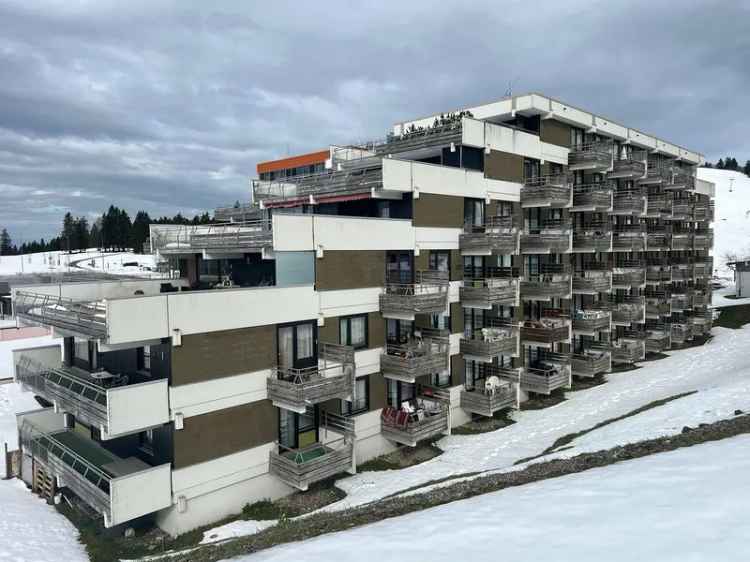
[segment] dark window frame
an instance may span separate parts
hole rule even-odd
[[[354,409],[354,402],[343,400],[341,402],[341,414],[345,416],[352,416],[367,412],[370,410],[370,375],[356,378],[355,384],[360,381],[364,381],[365,394],[364,401],[364,405]]]
[[[369,346],[369,314],[365,313],[361,314],[357,314],[339,317],[338,329],[339,335],[339,343],[343,345],[353,346],[355,350],[362,349],[367,349]],[[364,318],[364,343],[355,346],[351,344],[351,320],[355,318]],[[348,341],[346,342],[342,341],[341,322],[347,322],[347,329]]]

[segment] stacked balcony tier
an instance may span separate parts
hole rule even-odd
[[[448,369],[449,351],[448,343],[442,339],[424,338],[400,345],[388,344],[380,362],[382,372],[384,377],[402,382],[413,383],[420,377],[442,372]]]
[[[544,316],[539,320],[525,320],[521,328],[521,341],[525,345],[547,348],[551,348],[557,343],[569,343],[571,335],[570,327],[571,329],[570,319],[562,316],[556,317]]]
[[[629,261],[616,264],[613,270],[613,275],[612,286],[616,289],[622,289],[641,288],[646,285],[646,272],[645,265],[637,261]]]
[[[473,360],[490,364],[496,358],[503,357],[518,357],[520,344],[519,329],[514,325],[508,324],[482,328],[473,331],[468,337],[463,337],[460,341],[460,352],[466,360]]]
[[[645,341],[641,339],[621,339],[614,343],[612,347],[612,362],[618,364],[632,364],[644,359],[646,351]]]
[[[459,238],[459,245],[462,255],[485,255],[500,254],[505,255],[518,253],[520,236],[518,231],[513,228],[512,217],[489,217],[484,225],[478,226],[467,225]]]
[[[608,178],[613,179],[638,179],[644,176],[646,168],[645,160],[631,159],[614,160],[612,170],[608,174]]]
[[[671,214],[665,218],[672,221],[691,221],[693,212],[692,205],[684,199],[679,199],[674,201],[673,200]]]
[[[521,252],[524,254],[546,254],[555,253],[559,254],[570,253],[572,250],[572,230],[568,227],[562,228],[552,228],[531,232],[524,232],[521,236]]]
[[[609,293],[612,289],[612,273],[609,271],[604,271],[590,270],[584,267],[584,271],[577,273],[574,277],[572,283],[572,294],[578,294],[595,295],[599,293]]]
[[[668,317],[672,315],[671,298],[667,293],[651,293],[646,295],[646,310],[645,314],[647,319],[657,319]]]
[[[646,212],[645,216],[649,218],[665,218],[670,216],[672,212],[672,196],[665,194],[649,194],[647,198]]]
[[[561,298],[568,299],[572,294],[572,288],[571,269],[569,264],[545,264],[538,267],[540,268],[532,273],[525,274],[524,279],[521,283],[521,298],[524,300],[549,301],[555,298]]]
[[[520,384],[522,390],[535,393],[548,395],[557,389],[570,386],[571,380],[571,373],[570,356],[566,354],[552,353],[545,353],[533,366],[526,369],[521,373]]]
[[[645,341],[645,348],[647,353],[660,353],[669,350],[671,346],[671,327],[667,324],[649,328]]]
[[[437,271],[417,271],[415,283],[408,283],[390,282],[386,284],[385,293],[380,295],[380,310],[382,315],[387,318],[413,320],[416,314],[428,314],[444,312],[448,305],[448,273]]]
[[[574,335],[582,335],[595,336],[602,332],[609,332],[611,329],[611,312],[607,310],[587,309],[575,311],[572,321],[572,327]]]
[[[519,301],[519,280],[510,276],[513,272],[509,272],[509,277],[464,277],[464,286],[460,288],[460,298],[462,306],[469,308],[490,309],[494,306],[517,306]]]
[[[599,224],[585,224],[577,228],[573,236],[573,253],[611,252],[613,237],[609,223],[601,223]]]
[[[615,230],[614,234],[612,247],[614,252],[637,252],[644,251],[646,247],[646,239],[645,226],[638,224],[631,225],[618,225]]]
[[[497,412],[505,409],[518,407],[518,385],[505,380],[487,378],[483,386],[478,385],[472,389],[462,389],[460,397],[460,404],[462,409],[471,413],[487,417],[491,417]],[[520,380],[520,370],[511,370]]]
[[[634,323],[641,323],[645,322],[645,297],[629,296],[619,297],[616,302],[612,303],[612,323],[615,325],[629,327]]]
[[[566,208],[572,206],[572,177],[567,174],[560,174],[558,175],[541,176],[526,179],[520,195],[522,208],[544,207],[553,208]]]
[[[602,172],[608,170],[612,165],[612,147],[610,143],[602,142],[595,142],[572,147],[569,153],[568,160],[568,167],[570,171],[586,170],[592,172]]]
[[[613,191],[615,186],[613,182],[609,181],[602,182],[576,185],[573,186],[573,204],[570,210],[574,212],[608,212],[612,210],[613,204]]]
[[[646,284],[656,286],[664,284],[668,284],[672,282],[672,269],[666,260],[663,265],[649,263],[646,272]]]
[[[671,181],[672,176],[672,172],[670,167],[654,161],[649,160],[647,166],[646,172],[644,176],[638,180],[641,185],[661,185]]]
[[[646,198],[641,191],[637,190],[631,191],[619,191],[614,193],[613,198],[613,204],[612,209],[608,214],[615,215],[623,215],[639,217],[646,213]]]
[[[413,412],[386,407],[381,414],[381,434],[387,439],[404,445],[413,447],[419,442],[429,439],[433,439],[449,431],[449,405],[450,395],[445,391],[429,388],[423,390],[423,394],[416,397],[416,405]]]
[[[593,347],[580,354],[574,354],[571,358],[571,366],[572,374],[576,376],[590,378],[611,371],[611,353],[608,349],[591,346]]]

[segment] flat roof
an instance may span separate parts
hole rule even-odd
[[[330,149],[316,151],[298,155],[294,155],[280,159],[257,163],[257,174],[303,166],[324,163],[330,156]]]

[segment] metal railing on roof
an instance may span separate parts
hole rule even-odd
[[[23,291],[16,291],[14,302],[14,310],[18,316],[36,323],[69,330],[92,337],[101,338],[105,337],[107,333],[106,324],[106,306],[101,302],[77,302],[71,299],[54,295],[41,294]]]

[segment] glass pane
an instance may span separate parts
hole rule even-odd
[[[300,360],[310,358],[313,356],[313,328],[312,324],[297,325],[297,359]]]
[[[363,346],[366,344],[365,339],[365,324],[367,318],[363,317],[350,318],[351,337],[351,341],[350,345],[357,347],[359,346]]]
[[[340,319],[340,344],[345,345],[349,345],[348,321],[348,319]]]
[[[279,409],[279,439],[282,446],[293,448],[295,445],[294,413],[288,410],[283,409]]]
[[[280,328],[278,332],[279,346],[278,359],[279,367],[285,368],[292,367],[294,362],[293,351],[293,327],[286,327],[284,328]]]

